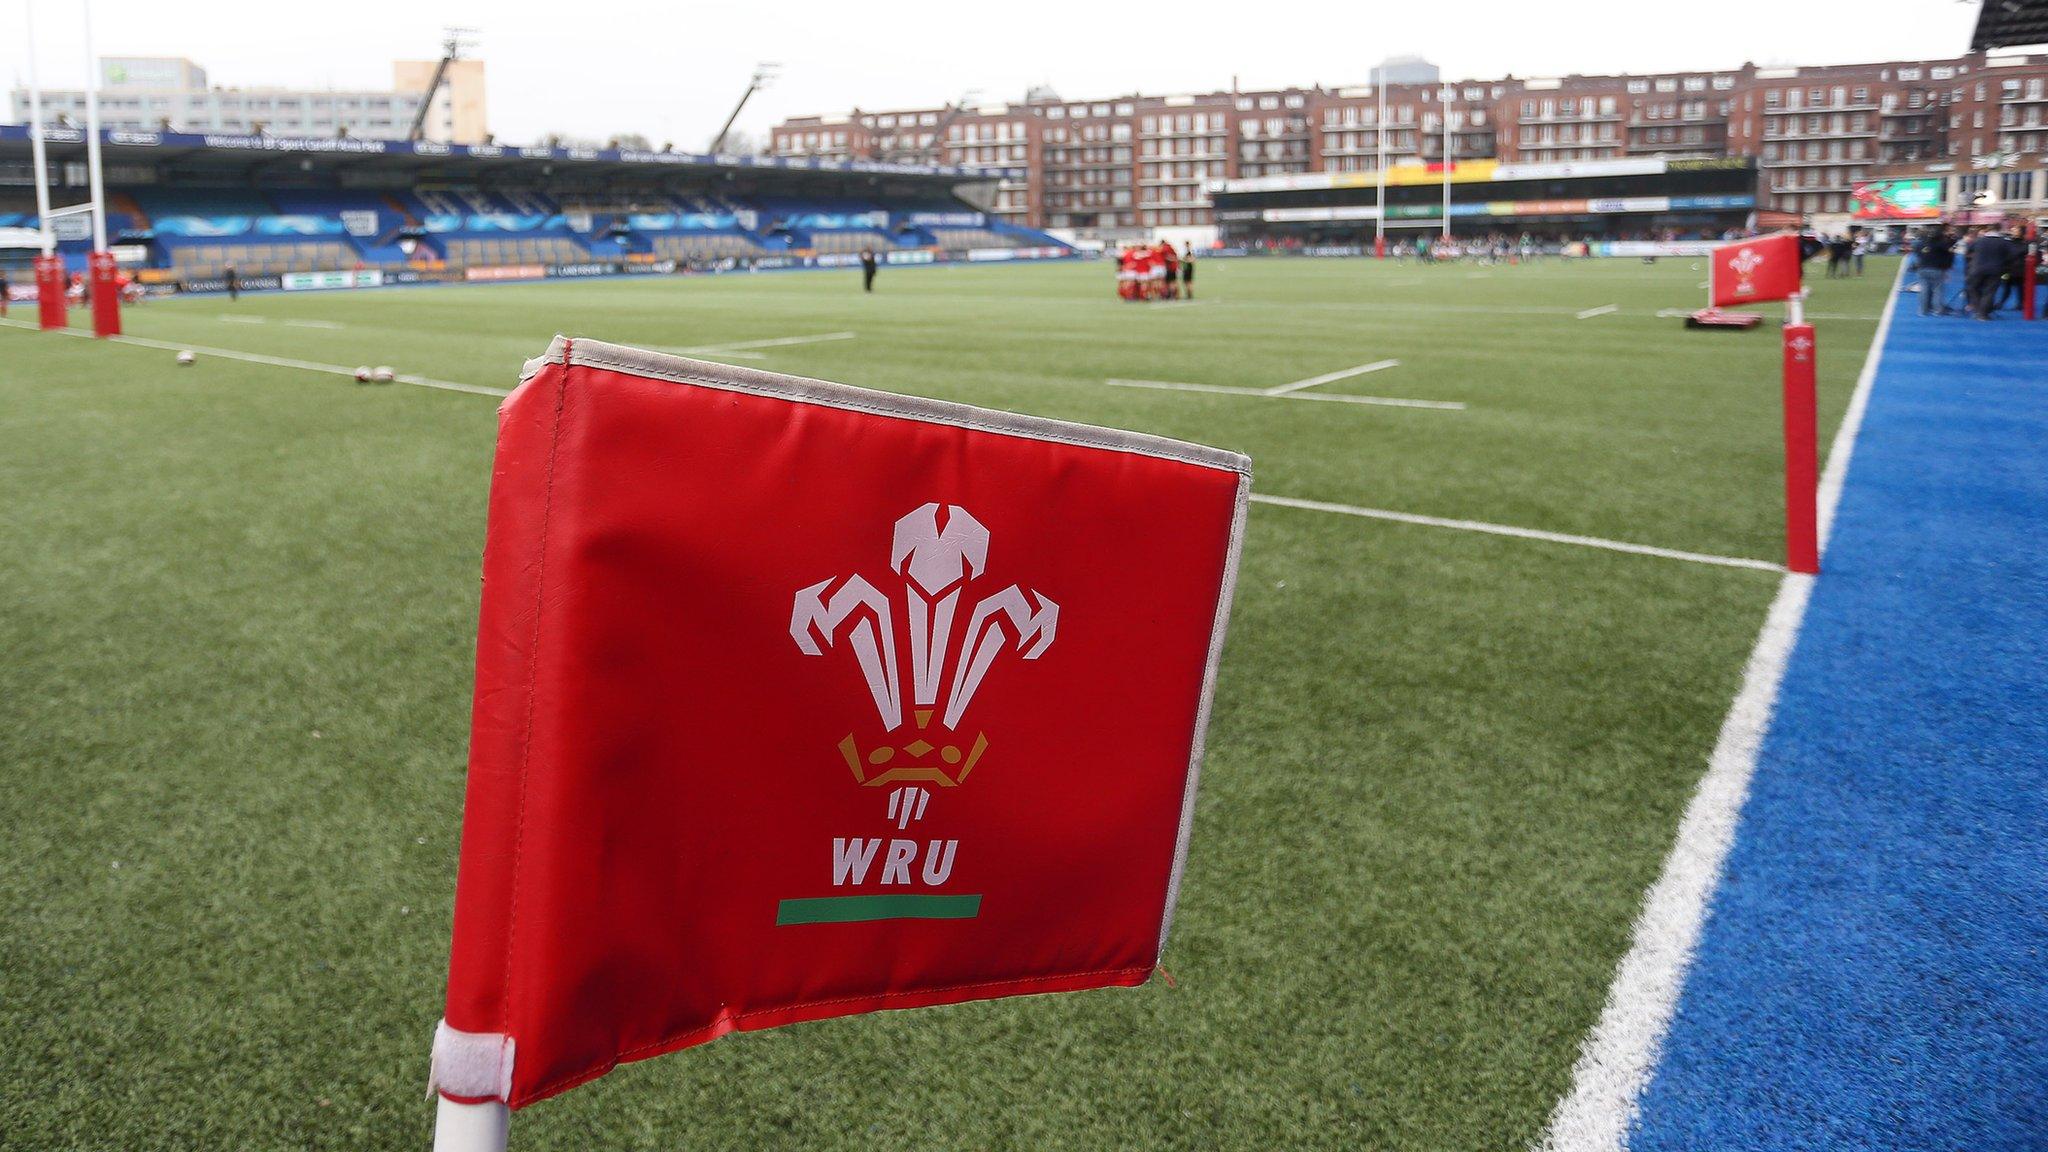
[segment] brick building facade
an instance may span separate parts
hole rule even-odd
[[[1759,161],[1759,206],[1811,215],[1847,212],[1852,184],[1902,164],[1951,161],[1962,171],[1991,161],[2037,173],[2048,160],[2048,56],[1970,54],[1952,59],[1806,67],[1744,67],[1726,71],[1388,84],[1385,125],[1380,124],[1381,94],[1375,87],[1297,88],[1073,101],[1039,90],[1017,104],[792,118],[771,130],[775,156],[911,160],[1020,169],[1019,177],[1000,181],[989,209],[1003,220],[1104,234],[1210,223],[1210,181],[1305,172],[1372,172],[1384,131],[1389,165],[1441,162],[1448,112],[1451,158],[1562,162],[1642,156],[1754,156]]]

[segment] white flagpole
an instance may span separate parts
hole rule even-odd
[[[438,1101],[433,1152],[506,1152],[510,1110],[503,1102],[495,1101],[473,1104],[457,1103],[437,1094]]]
[[[1378,206],[1376,224],[1376,254],[1384,255],[1384,241],[1387,210],[1386,196],[1387,186],[1386,174],[1387,160],[1387,123],[1386,68],[1383,60],[1378,77],[1378,117],[1376,125],[1377,156],[1376,165],[1378,192]]]
[[[56,244],[47,181],[48,171],[43,128],[44,122],[37,69],[37,53],[34,14],[34,0],[25,0],[24,6],[27,23],[28,82],[30,99],[30,135],[35,176],[35,188],[41,249],[43,256],[53,255]]]
[[[1441,112],[1443,127],[1442,237],[1445,242],[1450,241],[1451,233],[1452,135],[1450,122],[1452,90],[1449,84],[1444,84],[1441,90]]]
[[[105,204],[101,160],[98,97],[99,79],[98,62],[93,52],[91,7],[90,0],[80,0],[84,20],[85,46],[87,68],[86,97],[88,167],[91,197],[94,251],[103,254],[107,249]]]

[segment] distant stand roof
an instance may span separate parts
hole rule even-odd
[[[1983,0],[1971,43],[1972,50],[1988,50],[2013,46],[2048,43],[2048,0]]]

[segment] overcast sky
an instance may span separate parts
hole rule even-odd
[[[1172,6],[1052,0],[1000,5],[914,0],[873,5],[821,0],[600,0],[578,4],[469,0],[333,0],[313,6],[250,0],[95,0],[97,48],[102,55],[189,56],[222,86],[389,87],[391,60],[434,56],[446,24],[475,27],[487,67],[491,127],[505,143],[528,142],[554,132],[599,139],[627,131],[701,150],[718,128],[757,60],[780,63],[780,78],[750,104],[739,126],[756,134],[789,115],[946,104],[974,88],[985,102],[1017,100],[1030,85],[1046,83],[1068,98],[1228,88],[1234,75],[1245,86],[1363,84],[1374,61],[1391,54],[1423,54],[1455,78],[1724,68],[1744,63],[1829,63],[1960,54],[1966,48],[1978,6],[1955,0],[1717,0],[1709,6],[1654,0],[1445,0],[1398,4],[1369,0]],[[76,0],[37,0],[43,84],[53,87],[81,85],[85,71]],[[0,67],[11,87],[26,81],[25,0],[0,0]]]

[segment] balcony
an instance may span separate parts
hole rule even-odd
[[[1816,132],[1783,132],[1775,134],[1766,133],[1763,138],[1766,142],[1773,141],[1826,140],[1852,138],[1875,137],[1879,134],[1873,128],[1857,129],[1845,129],[1841,131],[1824,130]]]
[[[1759,167],[1771,169],[1787,169],[1868,165],[1878,162],[1876,157],[1867,155],[1860,157],[1847,157],[1816,159],[1759,159]]]
[[[1624,116],[1617,111],[1612,113],[1595,113],[1571,115],[1558,114],[1529,116],[1525,115],[1518,117],[1516,123],[1536,125],[1577,123],[1620,122]]]

